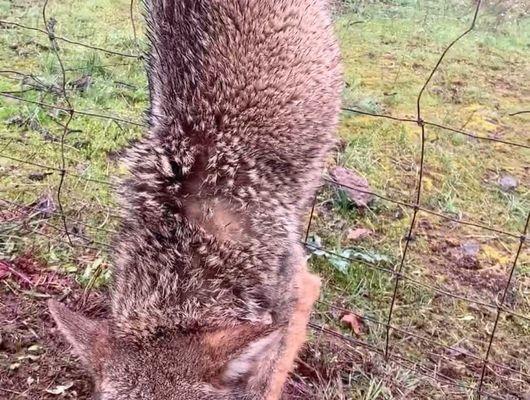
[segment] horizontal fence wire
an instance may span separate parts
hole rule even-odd
[[[429,121],[423,120],[420,122],[427,126],[434,127],[463,135],[474,139],[494,142],[516,147],[529,149],[530,145],[522,143],[514,142],[486,136],[483,136],[452,127]],[[354,108],[344,107],[341,110],[353,113],[368,116],[391,120],[394,121],[418,124],[418,120],[410,118],[398,117],[382,114],[373,113]],[[518,113],[510,114],[511,116],[521,114],[522,112]]]
[[[344,342],[353,346],[365,347],[373,353],[382,357],[388,362],[391,362],[396,364],[403,368],[427,378],[434,380],[435,382],[448,384],[458,388],[466,389],[472,391],[476,391],[476,388],[458,381],[446,375],[439,372],[422,366],[413,361],[406,358],[400,355],[396,354],[385,355],[385,351],[365,342],[348,335],[336,331],[310,321],[309,327],[313,330],[336,338]],[[505,400],[504,398],[485,390],[481,390],[479,394],[486,396],[491,399],[498,400]]]
[[[475,227],[517,239],[528,240],[527,236],[516,233],[506,231],[472,221],[468,221],[463,219],[457,219],[450,216],[427,208],[391,198],[376,192],[367,190],[337,182],[332,179],[324,177],[323,180],[331,185],[341,188],[349,189],[357,192],[374,196],[390,203],[424,212],[458,224],[466,225]],[[117,187],[117,184],[110,181],[111,177],[106,177],[110,180],[92,178],[81,175],[79,173],[49,165],[44,164],[11,156],[4,153],[0,152],[0,158],[4,158],[18,163],[22,163],[64,174],[79,178],[90,182],[94,182],[113,187]]]
[[[0,92],[1,96],[15,100],[37,105],[43,107],[50,108],[70,113],[74,113],[80,115],[98,118],[110,120],[141,127],[147,127],[147,124],[118,117],[109,115],[102,114],[94,111],[87,111],[74,109],[67,107],[42,102],[33,100],[24,99],[5,92]]]
[[[332,185],[342,188],[353,190],[359,193],[368,194],[388,202],[427,213],[456,223],[475,227],[507,236],[519,239],[522,235],[512,232],[504,231],[496,228],[475,222],[461,219],[457,219],[445,214],[434,211],[420,205],[413,204],[391,198],[382,194],[357,187],[340,183],[332,179],[324,177],[323,180]]]
[[[140,54],[132,54],[120,52],[115,50],[107,49],[80,42],[53,34],[53,40],[56,40],[68,43],[69,44],[78,46],[94,50],[113,55],[130,58],[141,59],[145,58]],[[17,22],[0,19],[0,28],[4,28],[8,27],[19,28],[30,31],[35,31],[49,36],[50,32],[46,29],[43,29],[35,27],[31,27]],[[46,1],[42,9],[44,10],[47,5]]]
[[[495,310],[499,307],[499,304],[490,303],[476,299],[457,294],[437,285],[429,284],[420,281],[407,274],[402,273],[398,275],[406,281],[418,287],[431,290],[438,294],[469,303]],[[304,240],[302,243],[310,252],[321,251],[332,256],[354,263],[360,263],[369,269],[386,273],[390,275],[395,275],[399,274],[392,269],[365,260],[345,256],[323,247],[322,248]],[[20,213],[27,211],[30,216],[25,218],[30,221],[32,215],[37,216],[43,212],[36,210],[37,206],[26,205],[21,203],[14,202],[8,199],[0,198],[0,204],[3,202],[9,205]],[[87,228],[111,234],[117,234],[118,230],[95,226],[85,222],[81,219],[72,217],[68,214],[68,220]],[[502,311],[508,314],[526,321],[530,322],[530,316],[523,315],[505,307],[501,307]],[[118,208],[110,209],[112,218],[119,218],[120,211],[125,211]],[[60,216],[60,212],[56,211],[46,211],[46,214],[52,214],[56,216]],[[105,247],[113,250],[112,246],[106,245]],[[92,242],[88,237],[82,237]]]
[[[522,232],[510,232],[470,220],[458,218],[432,210],[422,204],[422,194],[427,128],[434,128],[487,142],[519,148],[530,149],[530,144],[490,137],[430,121],[424,118],[422,111],[422,96],[452,48],[475,28],[482,1],[477,0],[472,20],[468,28],[445,48],[423,84],[416,98],[416,117],[405,117],[374,113],[351,107],[342,107],[343,112],[417,126],[421,145],[420,160],[417,176],[414,202],[403,201],[380,193],[340,183],[328,177],[323,178],[330,187],[347,189],[374,196],[382,200],[413,210],[400,260],[393,268],[345,256],[308,242],[314,218],[317,196],[315,196],[306,229],[304,244],[310,252],[318,250],[351,262],[361,263],[368,268],[389,274],[393,280],[392,300],[385,321],[321,300],[321,304],[331,309],[351,313],[364,321],[381,326],[385,331],[385,343],[382,349],[369,343],[313,322],[309,326],[317,332],[340,339],[351,346],[362,347],[386,360],[434,381],[475,392],[479,398],[503,399],[484,389],[485,377],[495,368],[529,379],[529,373],[490,360],[500,318],[504,313],[530,322],[530,316],[523,315],[508,308],[505,301],[521,254],[528,241],[527,233],[530,214]],[[148,128],[148,123],[93,110],[77,109],[70,98],[69,90],[66,86],[66,71],[82,70],[65,66],[57,41],[99,52],[112,56],[125,58],[131,61],[103,64],[99,67],[112,67],[144,62],[146,57],[139,50],[137,29],[134,20],[134,0],[130,2],[129,15],[134,43],[138,50],[138,54],[109,49],[57,35],[52,22],[47,16],[48,0],[45,0],[42,10],[42,22],[44,28],[26,25],[15,21],[0,20],[0,30],[13,29],[41,34],[47,37],[52,51],[59,65],[62,78],[59,86],[46,84],[33,74],[10,69],[0,70],[0,74],[23,83],[21,91],[0,92],[3,98],[66,113],[69,119],[61,125],[62,131],[58,141],[62,160],[59,165],[49,165],[35,161],[33,156],[26,160],[7,154],[11,140],[0,151],[0,158],[36,167],[59,176],[60,180],[55,193],[58,209],[44,214],[34,205],[25,204],[8,199],[0,199],[1,208],[18,214],[1,222],[7,223],[7,228],[0,230],[0,235],[8,235],[12,232],[20,229],[29,234],[34,234],[73,248],[81,248],[86,250],[114,252],[113,246],[107,242],[95,240],[73,228],[76,224],[84,233],[86,228],[110,237],[117,234],[116,229],[87,223],[79,216],[74,217],[65,207],[64,189],[68,178],[72,177],[114,189],[118,188],[116,181],[107,175],[102,179],[89,177],[67,168],[65,153],[66,140],[72,129],[70,125],[76,116],[101,119],[129,125],[133,127]],[[416,221],[421,213],[432,215],[458,224],[469,226],[519,240],[519,244],[500,298],[495,304],[455,293],[449,289],[440,286],[419,281],[403,272],[416,226]],[[489,334],[486,353],[482,356],[447,345],[437,340],[393,324],[396,298],[404,281],[449,298],[485,307],[495,311],[494,327]],[[392,332],[398,332],[438,347],[454,354],[460,354],[481,363],[480,378],[475,386],[469,386],[428,367],[424,366],[393,351]],[[27,99],[21,95],[33,91],[49,93],[58,98],[56,102]],[[122,210],[117,206],[108,210],[118,217]],[[512,116],[524,114],[530,111],[522,110],[507,115]],[[49,221],[53,215],[60,221],[59,226]]]
[[[393,331],[399,332],[439,347],[454,354],[462,355],[479,361],[484,362],[485,358],[476,355],[466,350],[449,346],[437,340],[399,327],[394,325],[388,325],[387,323],[348,308],[338,306],[327,301],[319,300],[319,303],[325,306],[342,312],[346,314],[351,314],[363,321],[369,322],[386,328],[389,328]],[[513,368],[509,366],[493,362],[488,364],[497,368],[515,373],[530,379],[530,374],[524,372]]]

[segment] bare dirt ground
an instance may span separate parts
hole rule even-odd
[[[8,265],[4,260],[0,270],[11,275],[0,288],[0,313],[3,323],[0,340],[0,368],[3,372],[0,376],[0,398],[8,400],[23,399],[90,399],[92,385],[88,374],[76,358],[71,355],[68,346],[56,330],[47,309],[47,298],[61,293],[57,290],[64,290],[64,294],[59,297],[71,307],[91,318],[104,318],[107,312],[105,293],[98,291],[91,291],[89,295],[75,281],[47,272],[38,261],[27,256]],[[305,349],[297,366],[296,371],[285,390],[283,400],[319,399],[312,388],[324,379],[330,379],[329,373],[338,371],[326,371],[322,377],[322,361],[314,357],[314,349]],[[333,348],[333,341],[318,342],[316,346],[327,352]]]
[[[104,315],[103,296],[97,292],[92,292],[87,300],[84,292],[76,282],[45,269],[41,263],[27,255],[11,262],[1,261],[0,272],[10,277],[4,278],[0,291],[0,313],[3,323],[0,342],[0,364],[3,372],[0,376],[0,397],[7,399],[80,399],[89,398],[90,390],[90,383],[76,359],[70,355],[68,347],[54,329],[54,325],[48,313],[46,300],[53,295],[58,295],[74,305],[76,304],[89,316],[96,317]],[[86,305],[80,307],[83,299]]]

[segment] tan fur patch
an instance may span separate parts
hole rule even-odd
[[[297,300],[293,314],[290,319],[285,338],[285,347],[282,354],[277,362],[276,368],[271,380],[271,385],[267,395],[266,400],[276,400],[280,398],[287,377],[293,366],[295,358],[306,339],[306,329],[314,302],[319,298],[321,282],[317,276],[308,272],[305,262],[298,270],[295,280],[297,295]]]
[[[203,228],[208,233],[216,237],[219,242],[234,241],[240,240],[246,231],[246,225],[243,215],[235,213],[227,202],[218,199],[206,200],[200,200],[194,201],[190,199],[188,203],[184,205],[186,211],[186,215],[189,220]]]
[[[250,324],[243,324],[235,326],[217,329],[217,330],[204,333],[203,340],[205,344],[215,350],[219,349],[223,350],[235,348],[259,336],[263,330],[262,327]]]

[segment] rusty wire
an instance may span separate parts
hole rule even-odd
[[[48,20],[46,13],[49,0],[45,0],[42,10],[42,16],[44,25],[53,51],[60,67],[62,80],[61,81],[61,94],[68,107],[68,119],[64,125],[60,140],[61,154],[60,180],[57,189],[57,194],[56,196],[59,209],[61,214],[61,218],[66,236],[70,244],[73,244],[67,225],[66,216],[64,212],[61,195],[63,186],[66,176],[66,161],[64,151],[64,145],[66,136],[69,130],[69,126],[74,116],[74,111],[66,90],[66,74],[63,62],[59,52],[59,48],[56,41],[54,29],[54,20]]]

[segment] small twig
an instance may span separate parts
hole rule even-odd
[[[134,18],[134,14],[133,10],[134,4],[134,0],[131,0],[130,3],[130,19],[133,32],[134,41],[137,46],[138,44],[137,35],[135,23]]]
[[[0,265],[4,267],[10,271],[11,273],[15,275],[30,286],[33,286],[33,283],[29,277],[23,273],[16,270],[7,262],[3,260],[0,260]]]
[[[510,116],[514,116],[523,114],[527,114],[530,113],[530,110],[523,110],[525,111],[520,111],[512,113],[507,114]]]
[[[60,216],[63,224],[65,234],[70,244],[73,245],[68,228],[61,195],[66,174],[65,141],[67,135],[69,130],[69,125],[74,116],[74,111],[66,90],[66,72],[59,52],[59,48],[56,43],[54,31],[55,23],[54,19],[47,20],[46,11],[49,0],[45,0],[42,11],[42,18],[55,55],[59,64],[62,76],[61,88],[63,98],[68,106],[68,118],[64,126],[60,141],[61,157],[60,179],[57,191],[57,201],[60,212]]]
[[[91,278],[85,288],[83,294],[81,303],[84,308],[85,306],[91,291],[95,283],[99,277],[102,271],[102,268],[101,263],[94,272]]]
[[[13,390],[0,387],[0,391],[2,391],[8,393],[14,394],[20,396],[27,397],[27,394],[22,392],[20,392]]]

